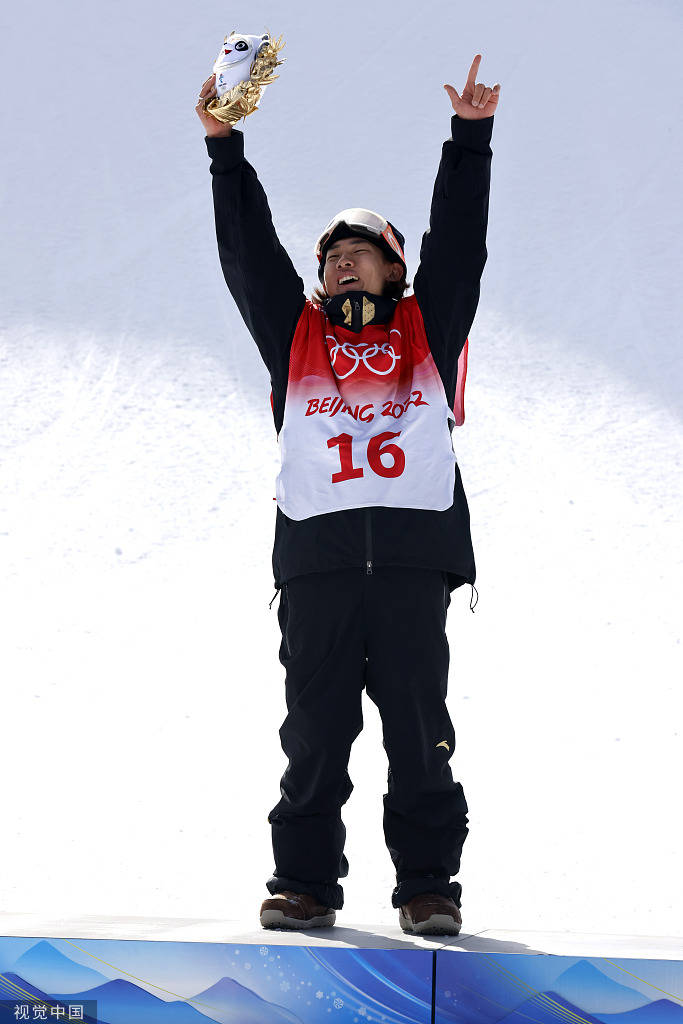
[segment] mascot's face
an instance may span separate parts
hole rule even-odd
[[[330,245],[325,254],[324,271],[324,282],[327,293],[330,297],[349,291],[366,291],[372,294],[381,295],[387,281],[399,281],[403,273],[402,265],[387,259],[381,249],[363,237],[351,237],[342,239]]]
[[[247,67],[249,67],[255,58],[262,43],[268,40],[268,36],[264,35],[260,37],[245,35],[233,32],[225,38],[222,51],[219,57],[221,66],[232,66],[244,62],[248,62]]]
[[[252,65],[263,45],[267,45],[270,41],[268,34],[260,36],[232,32],[227,36],[214,64],[213,70],[216,75],[216,84],[217,96],[220,100],[225,94],[242,82],[249,81]]]

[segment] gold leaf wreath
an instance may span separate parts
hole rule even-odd
[[[280,76],[273,74],[274,69],[284,62],[277,57],[284,44],[281,36],[276,40],[272,40],[260,50],[252,65],[249,79],[239,83],[219,98],[215,98],[205,105],[205,110],[222,123],[234,123],[254,112],[264,87],[272,82]]]

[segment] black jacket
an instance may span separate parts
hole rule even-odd
[[[487,257],[486,244],[493,116],[475,122],[452,116],[452,138],[444,143],[432,199],[429,230],[424,233],[413,288],[424,321],[428,342],[452,409],[455,399],[458,359],[473,322],[479,299],[480,280]],[[209,155],[219,256],[225,280],[270,374],[275,428],[279,434],[283,421],[291,344],[305,301],[304,285],[275,232],[265,193],[252,166],[244,159],[243,134],[235,129],[228,138],[205,138]],[[277,507],[273,567],[276,588],[295,575],[338,568],[398,565],[441,569],[447,573],[450,589],[475,581],[475,566],[470,533],[469,512],[457,464],[453,505],[446,511],[394,508],[379,506],[332,512],[297,521],[289,518]],[[372,296],[376,306],[375,322],[387,322],[396,302]],[[341,303],[332,298],[326,304],[326,313],[334,323],[342,323]]]

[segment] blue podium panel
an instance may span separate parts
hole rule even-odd
[[[242,927],[239,922],[107,918],[49,922],[24,915],[0,915],[0,1021],[82,1021],[88,1024],[194,1024],[211,1021],[221,1024],[321,1024],[332,1021],[356,1024],[558,1024],[683,1024],[683,944],[682,940],[489,932],[448,937],[404,935],[397,927],[350,926],[294,932]],[[640,955],[623,956],[628,949]]]
[[[481,942],[477,951],[445,947],[439,950],[436,958],[435,1021],[441,1024],[541,1024],[555,1024],[559,1021],[580,1024],[683,1024],[683,948],[678,952],[682,959],[653,959],[649,954],[643,958],[580,955],[574,956],[529,952],[495,952],[491,943]],[[633,939],[632,945],[644,945]]]
[[[308,935],[299,935],[299,944],[277,945],[279,932],[265,932],[259,944],[46,937],[0,937],[0,1021],[85,1021],[100,1024],[202,1024],[212,1021],[236,1024],[321,1024],[332,1021],[357,1024],[431,1024],[433,993],[433,953],[427,949],[344,948],[320,945],[307,946]]]

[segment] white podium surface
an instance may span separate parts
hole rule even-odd
[[[412,936],[403,932],[399,926],[345,922],[330,928],[314,928],[296,931],[262,928],[251,920],[97,916],[49,917],[38,914],[0,913],[0,936],[23,937],[103,939],[184,942],[229,943],[237,945],[259,945],[266,941],[271,945],[323,946],[357,948],[400,949],[428,949],[441,948],[455,951],[514,953],[546,955],[676,960],[683,960],[683,937],[580,933],[565,931],[519,931],[485,928],[474,931],[463,930],[459,936]]]

